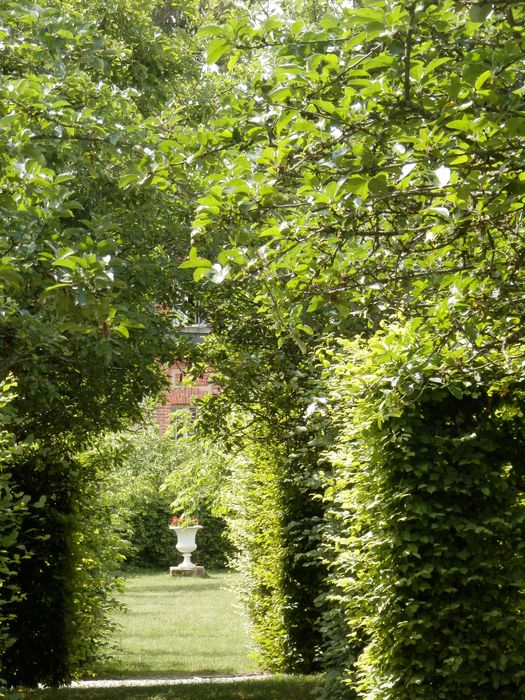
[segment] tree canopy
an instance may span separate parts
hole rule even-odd
[[[220,230],[232,247],[223,251],[212,269],[203,267],[195,257],[187,262],[202,276],[257,279],[257,303],[269,310],[280,333],[296,335],[299,341],[321,323],[326,332],[345,333],[345,324],[352,323],[368,335],[383,324],[406,318],[442,348],[448,347],[457,367],[468,373],[503,349],[508,372],[515,377],[521,366],[523,216],[521,90],[523,35],[521,4],[389,3],[373,1],[324,16],[316,26],[306,31],[301,23],[271,19],[259,26],[242,23],[213,28],[208,60],[233,64],[241,52],[256,52],[261,70],[250,77],[227,102],[210,137],[224,148],[222,172],[213,175],[193,226],[195,244]]]
[[[200,139],[216,157],[216,167],[204,178],[186,267],[218,297],[242,298],[241,313],[210,301],[217,336],[212,354],[224,383],[221,412],[237,421],[237,442],[248,460],[247,482],[258,487],[282,518],[271,542],[258,542],[265,553],[293,550],[297,566],[271,581],[252,563],[255,618],[263,637],[295,642],[291,619],[281,632],[272,620],[264,631],[264,608],[274,595],[288,611],[304,605],[293,587],[312,563],[329,568],[310,627],[333,682],[326,697],[431,698],[512,696],[524,692],[521,671],[525,638],[520,609],[522,578],[523,469],[521,465],[523,334],[523,52],[525,12],[521,3],[391,2],[367,0],[334,8],[313,22],[243,18],[203,30],[209,38],[208,62],[233,73],[249,55],[252,68],[223,99],[222,108]],[[277,451],[257,419],[263,394],[269,434],[276,437]],[[248,520],[246,550],[249,559],[258,528]],[[494,630],[508,626],[513,618],[516,632],[511,642]],[[284,395],[292,407],[281,425],[279,408]],[[272,564],[286,567],[286,554],[281,552]],[[243,508],[254,508],[246,487]],[[285,372],[279,360],[295,358]],[[324,546],[313,544],[321,529]],[[456,617],[459,608],[465,611],[465,624]],[[323,453],[323,439],[334,446]],[[498,570],[497,584],[487,572]]]

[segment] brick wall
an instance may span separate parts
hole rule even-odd
[[[169,424],[170,416],[173,410],[188,408],[205,395],[212,393],[216,393],[218,389],[210,380],[211,372],[207,372],[195,382],[188,386],[184,382],[186,375],[187,367],[186,363],[180,362],[166,369],[166,373],[169,379],[170,387],[166,393],[163,402],[156,408],[156,419],[160,429],[164,432]]]

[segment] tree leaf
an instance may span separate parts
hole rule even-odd
[[[216,63],[221,57],[229,51],[230,47],[230,42],[226,38],[221,37],[216,39],[209,44],[207,51],[207,63],[212,64]]]

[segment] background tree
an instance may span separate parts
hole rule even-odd
[[[156,423],[148,422],[134,430],[108,436],[96,460],[101,458],[109,475],[108,487],[113,495],[112,502],[120,524],[120,530],[125,543],[126,566],[165,569],[177,562],[176,539],[168,526],[173,514],[195,516],[203,527],[198,536],[198,563],[210,569],[224,568],[228,566],[232,548],[225,536],[225,505],[223,495],[228,472],[226,457],[217,445],[197,434],[191,417],[181,410],[174,415],[166,432],[161,434]]]

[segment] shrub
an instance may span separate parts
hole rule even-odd
[[[525,692],[525,622],[523,612],[523,591],[525,587],[525,509],[523,503],[523,386],[506,383],[487,371],[460,378],[453,360],[447,368],[447,353],[442,354],[438,383],[434,365],[417,374],[421,341],[404,334],[405,329],[381,335],[381,341],[365,347],[349,343],[332,385],[335,397],[341,397],[337,416],[344,426],[339,446],[332,456],[335,472],[329,496],[339,525],[332,594],[343,604],[350,645],[333,644],[334,660],[341,667],[339,693],[330,697],[351,697],[346,681],[363,696],[393,700],[514,699]],[[354,665],[351,649],[361,650]],[[412,357],[409,370],[403,358]]]
[[[308,462],[304,433],[298,434],[295,453],[290,438],[287,443],[278,444],[279,434],[270,434],[259,424],[250,430],[241,456],[234,462],[229,499],[231,512],[230,527],[232,542],[238,549],[236,565],[242,574],[241,596],[249,614],[253,638],[257,645],[259,663],[264,668],[272,671],[309,673],[318,670],[318,653],[321,636],[318,625],[320,612],[315,600],[321,591],[326,572],[319,556],[323,504],[313,496],[317,483],[312,473],[315,462]]]
[[[19,456],[12,464],[12,481],[16,488],[29,493],[33,499],[46,500],[41,510],[31,509],[24,512],[20,525],[19,542],[32,556],[21,559],[12,578],[19,595],[6,606],[8,616],[7,631],[15,640],[4,652],[5,675],[9,684],[33,686],[37,681],[50,686],[60,685],[85,673],[104,652],[103,641],[112,632],[108,614],[112,606],[112,594],[118,584],[113,573],[119,562],[119,539],[115,536],[106,490],[107,484],[96,463],[86,455],[74,457],[57,445],[55,450],[47,449],[33,450],[27,461]]]
[[[4,656],[7,650],[15,641],[15,637],[8,631],[8,624],[11,617],[10,607],[20,599],[21,593],[15,579],[16,573],[23,558],[27,556],[27,552],[20,542],[20,533],[23,517],[28,509],[29,497],[23,495],[13,488],[9,466],[14,453],[18,452],[19,448],[15,445],[13,437],[8,431],[9,423],[14,419],[9,410],[9,403],[12,397],[11,391],[12,387],[9,382],[0,383],[0,688],[3,684],[2,673]]]
[[[241,597],[249,615],[253,639],[257,645],[258,661],[262,668],[269,670],[282,669],[289,666],[293,651],[286,623],[286,611],[287,599],[282,584],[284,573],[284,555],[285,543],[281,525],[282,513],[279,504],[280,499],[279,476],[275,461],[270,461],[255,450],[253,456],[246,452],[243,459],[236,460],[230,503],[233,515],[230,521],[230,533],[238,551],[235,563],[236,567],[242,574],[242,581],[240,585]]]

